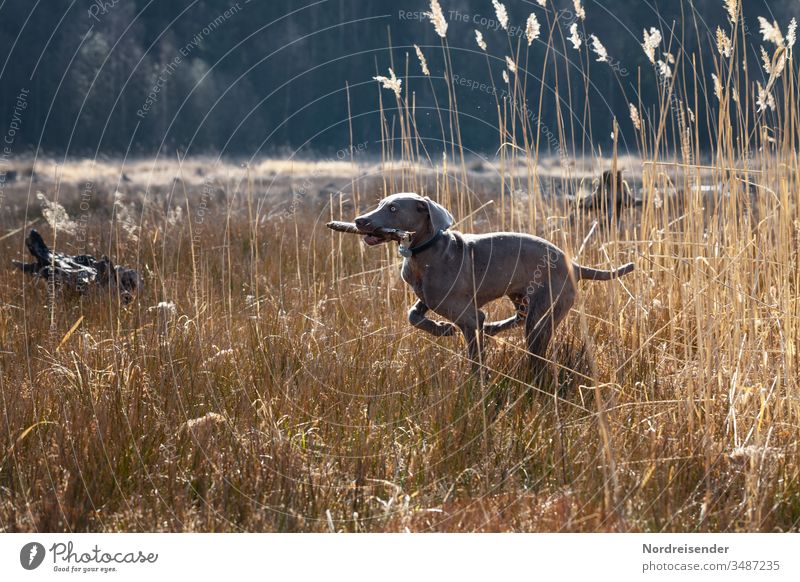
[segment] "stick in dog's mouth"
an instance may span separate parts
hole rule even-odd
[[[327,227],[335,231],[362,235],[366,244],[372,246],[393,240],[400,241],[408,239],[415,233],[398,229],[379,228],[369,232],[362,231],[353,223],[337,221],[333,221],[326,224]]]

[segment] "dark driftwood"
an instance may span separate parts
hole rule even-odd
[[[615,210],[619,216],[623,208],[642,206],[642,201],[634,197],[627,183],[622,179],[622,171],[614,172],[609,170],[604,172],[597,186],[590,195],[578,200],[581,209],[604,210],[610,214]]]
[[[30,254],[35,258],[35,262],[27,263],[12,260],[12,264],[25,273],[52,281],[57,285],[71,288],[81,294],[93,286],[106,286],[111,285],[117,288],[126,304],[132,299],[142,286],[141,278],[135,270],[126,267],[115,265],[106,255],[98,259],[90,255],[71,256],[51,251],[37,231],[32,229],[25,241]]]

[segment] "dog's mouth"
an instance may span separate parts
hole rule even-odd
[[[374,246],[388,241],[389,240],[386,236],[378,234],[367,234],[364,238],[364,242],[369,246]]]
[[[364,235],[363,240],[369,246],[374,246],[383,243],[388,243],[392,241],[402,241],[406,237],[413,234],[412,232],[394,228],[382,227],[374,228],[368,231],[364,230],[360,233]]]

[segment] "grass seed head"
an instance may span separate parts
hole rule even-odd
[[[579,50],[582,44],[582,40],[578,32],[578,25],[574,22],[570,27],[569,31],[570,33],[569,39],[575,50]]]
[[[581,0],[573,0],[574,7],[576,16],[582,20],[585,20],[586,16],[584,6],[583,8]]]
[[[760,24],[760,30],[764,41],[771,42],[777,46],[783,46],[784,42],[784,39],[777,21],[769,22],[763,17],[759,16],[758,20]]]
[[[652,26],[649,31],[645,29],[643,32],[643,39],[644,41],[642,45],[645,53],[652,64],[655,64],[655,53],[661,42],[662,36],[659,30]]]
[[[639,112],[637,108],[633,103],[629,103],[630,118],[634,126],[637,130],[641,130],[642,126],[641,118]]]
[[[774,97],[768,88],[763,87],[760,82],[757,82],[757,98],[756,103],[758,112],[765,112],[768,108],[773,111],[776,107]]]
[[[504,4],[496,0],[492,0],[492,3],[495,9],[496,15],[499,22],[503,29],[507,31],[508,29],[508,17],[507,10]]]
[[[737,19],[738,13],[738,0],[725,0],[725,7],[728,14],[729,19],[731,23],[735,23]]]
[[[509,56],[506,56],[506,63],[509,71],[516,74],[517,70],[517,66],[513,59]]]
[[[419,46],[415,44],[414,46],[423,74],[430,77],[430,71],[425,57]]]
[[[535,14],[531,13],[527,21],[526,31],[526,35],[528,42],[528,46],[531,46],[532,42],[540,36],[541,27]]]
[[[482,31],[480,31],[476,29],[475,32],[476,41],[478,45],[483,51],[487,51],[487,45],[481,32]]]
[[[716,34],[717,48],[720,54],[721,55],[726,58],[730,58],[732,51],[732,43],[730,39],[725,31],[723,31],[721,27],[717,27]]]
[[[389,71],[390,77],[380,76],[376,76],[372,78],[380,83],[384,89],[392,90],[398,99],[400,99],[402,95],[402,80],[397,78],[393,70],[390,67]]]
[[[658,60],[657,63],[659,73],[663,79],[668,79],[672,77],[672,70],[668,62],[669,58],[665,60]]]
[[[608,54],[606,49],[596,35],[592,34],[590,38],[592,42],[592,49],[598,57],[596,60],[599,62],[608,62]]]
[[[49,201],[43,192],[38,191],[36,195],[42,207],[42,215],[53,230],[60,231],[70,234],[76,234],[78,226],[69,216],[65,208],[55,200]]]
[[[430,12],[424,13],[430,20],[434,26],[436,33],[441,37],[445,39],[448,27],[448,24],[445,18],[438,0],[431,0],[430,5]]]
[[[711,75],[714,87],[714,93],[718,100],[722,100],[722,87],[721,82],[719,78],[716,74],[712,73]]]

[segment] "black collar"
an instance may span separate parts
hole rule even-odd
[[[429,240],[414,247],[405,248],[401,245],[399,248],[399,254],[405,258],[409,258],[427,249],[437,242],[444,234],[444,230],[438,230],[434,236]]]

